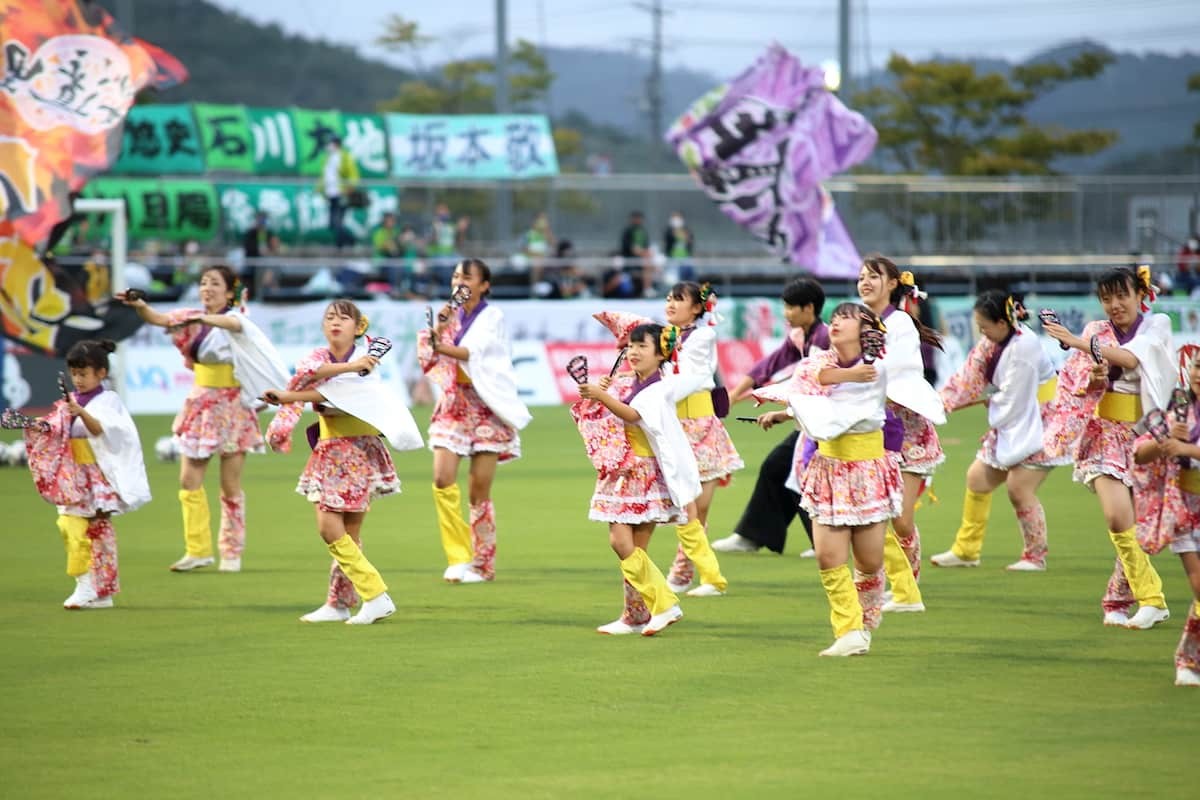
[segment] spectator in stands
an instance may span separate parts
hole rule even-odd
[[[1200,288],[1200,236],[1192,235],[1180,249],[1177,260],[1177,271],[1173,284],[1174,290],[1185,296],[1191,296],[1196,289]]]
[[[619,255],[614,257],[609,269],[603,273],[601,280],[601,293],[604,298],[628,299],[638,296],[637,288],[631,275],[624,269],[624,257]]]
[[[247,229],[243,236],[242,245],[245,258],[260,258],[267,249],[267,241],[271,234],[268,214],[262,210],[255,213],[255,219],[253,225]]]
[[[397,222],[395,213],[387,212],[383,216],[381,223],[372,234],[372,246],[373,256],[377,259],[394,259],[399,257],[401,253],[399,240],[396,226]]]
[[[427,241],[426,251],[431,260],[434,274],[439,286],[448,284],[450,275],[460,258],[470,224],[470,218],[465,215],[454,221],[447,204],[443,202],[437,204]]]
[[[620,255],[624,261],[623,266],[629,268],[641,267],[642,289],[647,294],[653,293],[654,284],[654,254],[651,248],[649,236],[644,225],[644,218],[641,212],[636,210],[630,213],[629,223],[622,233],[620,244]]]
[[[332,136],[326,146],[326,153],[320,168],[321,179],[317,188],[327,200],[329,216],[329,226],[334,238],[335,247],[340,249],[344,246],[354,244],[354,238],[343,222],[348,206],[348,196],[360,180],[358,167],[350,153],[342,148],[342,139],[338,136]]]
[[[571,299],[586,295],[587,286],[580,272],[572,261],[575,255],[572,242],[568,240],[562,240],[558,242],[555,254],[556,265],[548,270],[544,278],[533,285],[535,297],[547,299]]]
[[[555,241],[546,212],[540,212],[524,235],[523,248],[523,253],[527,257],[530,268],[530,284],[536,287],[542,278],[545,258],[555,245]]]
[[[691,261],[694,256],[694,234],[687,226],[684,218],[681,212],[676,211],[671,214],[668,226],[664,234],[664,247],[663,252],[669,261],[670,266],[677,274],[673,281],[695,281],[696,271]]]

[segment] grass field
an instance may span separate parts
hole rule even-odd
[[[446,586],[430,493],[428,452],[396,456],[405,493],[378,501],[363,531],[369,555],[389,582],[398,613],[375,626],[304,625],[296,617],[322,603],[329,559],[314,529],[311,507],[292,491],[307,451],[251,458],[247,468],[249,536],[242,574],[172,574],[165,568],[182,553],[175,465],[147,460],[156,501],[117,524],[123,590],[113,611],[65,612],[60,603],[72,590],[52,509],[39,498],[25,469],[0,468],[8,551],[0,567],[0,796],[9,798],[440,797],[712,798],[716,797],[1065,798],[1196,796],[1195,751],[1200,693],[1173,687],[1173,656],[1190,595],[1181,568],[1169,552],[1156,559],[1175,616],[1156,630],[1137,632],[1102,628],[1098,603],[1114,558],[1095,500],[1059,469],[1043,488],[1050,533],[1050,570],[1042,575],[1004,572],[1021,550],[1013,513],[998,496],[981,569],[923,572],[927,614],[887,616],[868,658],[823,660],[815,655],[832,639],[815,563],[798,557],[804,536],[797,522],[787,554],[726,555],[721,562],[732,587],[725,598],[684,600],[685,620],[656,638],[598,636],[592,630],[620,613],[621,583],[604,527],[585,518],[594,476],[565,410],[545,408],[523,435],[525,459],[502,469],[495,490],[499,532],[498,579],[491,585]],[[918,513],[927,555],[948,548],[958,521],[965,471],[984,421],[975,409],[956,416],[941,432],[949,457],[935,484],[941,502]],[[710,527],[713,539],[728,533],[749,493],[758,461],[781,435],[731,423],[735,440],[751,469],[718,495]],[[675,549],[673,528],[657,534],[650,553],[665,567]],[[168,417],[139,419],[146,446],[168,430]],[[216,476],[210,473],[209,497],[216,507]]]

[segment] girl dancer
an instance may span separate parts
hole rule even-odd
[[[1091,489],[1099,500],[1118,557],[1102,604],[1105,625],[1147,629],[1169,618],[1160,577],[1136,539],[1133,467],[1134,424],[1152,409],[1165,409],[1175,377],[1170,319],[1164,314],[1142,315],[1149,309],[1144,300],[1155,298],[1148,267],[1119,267],[1104,272],[1097,282],[1097,293],[1108,320],[1090,322],[1077,337],[1059,323],[1043,322],[1046,333],[1074,350],[1061,371],[1059,393],[1083,394],[1085,402],[1072,409],[1086,420],[1074,458],[1074,479]],[[1046,437],[1047,454],[1052,458],[1060,454],[1060,440],[1071,438],[1058,432],[1070,426],[1056,421]],[[1136,602],[1140,606],[1132,618],[1129,614]]]
[[[679,543],[676,557],[668,578],[672,591],[685,591],[694,578],[693,562],[701,566],[700,585],[688,592],[688,596],[719,596],[724,594],[727,582],[720,572],[718,561],[710,546],[706,532],[708,515],[718,484],[729,479],[733,471],[745,467],[723,423],[715,414],[712,394],[717,361],[715,322],[707,326],[698,325],[706,312],[714,310],[716,298],[707,282],[703,287],[693,282],[681,282],[672,287],[667,297],[665,312],[666,322],[680,330],[675,360],[678,367],[677,377],[687,396],[677,404],[677,412],[699,466],[702,491],[696,502],[697,510],[687,523],[676,527]]]
[[[63,602],[67,609],[110,609],[119,587],[117,540],[109,517],[136,509],[151,499],[137,428],[117,393],[108,388],[109,354],[115,350],[114,342],[85,340],[72,345],[65,359],[76,391],[55,404],[50,413],[40,420],[31,420],[6,410],[3,427],[24,427],[29,464],[37,489],[44,499],[58,507],[57,525],[65,542],[68,574],[76,579],[75,591]]]
[[[612,379],[601,378],[598,385],[581,384],[581,397],[598,401],[624,423],[624,437],[608,446],[622,449],[619,468],[599,473],[588,518],[609,523],[610,544],[618,558],[627,586],[635,590],[645,619],[629,621],[631,599],[626,591],[626,613],[619,619],[596,630],[601,633],[654,635],[683,617],[677,598],[645,551],[656,524],[689,519],[695,512],[694,500],[701,494],[699,472],[691,446],[674,409],[688,387],[662,378],[661,367],[675,347],[677,331],[652,323],[635,326],[629,338],[627,359],[636,376],[630,389],[619,401],[607,392]]]
[[[803,506],[812,517],[815,549],[822,584],[830,604],[835,641],[821,656],[848,656],[866,654],[870,648],[872,630],[879,626],[882,584],[878,574],[883,564],[886,522],[901,513],[903,500],[902,481],[897,459],[884,449],[883,434],[890,372],[886,361],[864,360],[864,337],[879,336],[884,327],[874,311],[854,303],[843,303],[834,309],[829,326],[832,349],[801,361],[786,389],[787,412],[775,412],[795,417],[807,437],[816,441],[818,447],[806,467],[800,459],[794,464]],[[778,389],[773,387],[754,393],[758,399],[779,401]],[[855,565],[853,583],[847,561],[852,549]]]
[[[520,458],[520,431],[532,417],[518,395],[503,314],[486,300],[490,290],[490,268],[480,259],[465,259],[456,266],[452,276],[452,288],[466,287],[471,295],[457,311],[446,305],[439,314],[434,334],[421,330],[418,341],[422,369],[436,377],[441,389],[429,430],[429,445],[433,452],[433,491],[442,543],[449,565],[442,576],[450,583],[476,583],[494,580],[496,531],[491,489],[497,465]],[[470,527],[462,518],[460,491],[456,483],[460,459],[470,458],[469,483]]]
[[[892,261],[877,254],[863,261],[857,288],[862,302],[883,319],[887,332],[885,361],[889,369],[888,392],[888,417],[898,419],[903,428],[902,443],[889,442],[889,449],[898,449],[904,485],[903,513],[893,520],[887,536],[885,567],[894,594],[884,607],[885,612],[922,612],[925,608],[918,584],[920,573],[920,536],[914,517],[916,501],[925,483],[945,458],[934,425],[945,424],[945,411],[940,396],[925,380],[921,349],[922,343],[941,348],[941,336],[903,311],[897,314],[898,304],[905,304],[921,294],[910,271],[901,272]]]
[[[981,293],[974,306],[974,321],[983,338],[969,353],[965,363],[940,391],[948,412],[981,402],[987,403],[989,427],[968,473],[961,524],[951,550],[931,557],[931,563],[945,567],[978,566],[994,490],[1005,483],[1025,543],[1020,559],[1006,568],[1013,571],[1045,571],[1047,550],[1045,514],[1036,492],[1055,465],[1069,462],[1069,457],[1050,460],[1043,451],[1043,422],[1052,411],[1057,382],[1056,372],[1035,334],[1020,323],[1028,316],[1020,305],[997,289]]]
[[[1200,349],[1187,362],[1187,394],[1177,410],[1183,419],[1175,417],[1168,436],[1157,442],[1149,433],[1137,439],[1135,458],[1138,465],[1151,465],[1148,476],[1146,467],[1138,468],[1138,484],[1153,481],[1146,489],[1160,493],[1161,500],[1152,519],[1147,519],[1146,509],[1139,508],[1138,519],[1139,539],[1142,535],[1144,523],[1155,530],[1146,532],[1152,541],[1169,541],[1171,550],[1179,555],[1193,592],[1193,601],[1175,655],[1176,685],[1200,687],[1200,400]]]
[[[290,450],[290,435],[306,402],[312,402],[320,421],[307,431],[313,450],[296,489],[316,506],[317,529],[333,558],[326,604],[299,619],[306,622],[343,622],[368,625],[396,611],[381,575],[362,553],[361,529],[372,498],[401,491],[390,455],[380,438],[381,432],[397,450],[416,449],[423,445],[413,417],[395,394],[386,388],[375,371],[379,359],[355,341],[366,333],[368,321],[354,303],[341,299],[328,305],[321,326],[329,346],[318,349],[299,363],[287,389],[268,389],[263,398],[274,404],[285,404],[268,428],[268,439],[274,450]],[[349,615],[361,596],[363,603],[357,615]]]
[[[162,313],[151,308],[141,296],[128,292],[116,295],[117,299],[134,308],[144,322],[166,328],[185,363],[195,374],[195,384],[171,428],[181,455],[180,496],[186,553],[169,568],[182,573],[214,563],[210,515],[204,480],[209,461],[214,454],[220,456],[221,510],[219,547],[221,557],[220,572],[239,572],[245,543],[245,497],[240,483],[246,452],[262,450],[263,442],[254,410],[264,389],[287,384],[288,372],[271,341],[244,314],[234,310],[238,279],[229,267],[221,265],[206,268],[200,275],[199,292],[203,310],[185,309]]]

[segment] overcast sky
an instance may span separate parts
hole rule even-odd
[[[917,59],[935,55],[1022,58],[1066,39],[1088,37],[1124,52],[1200,53],[1200,0],[852,0],[853,68],[861,73],[866,66],[880,68],[893,50]],[[773,37],[806,61],[814,63],[837,57],[837,0],[664,0],[664,63],[707,70],[725,79],[742,70]],[[495,0],[405,0],[212,0],[257,21],[276,23],[289,32],[355,46],[366,55],[408,64],[371,46],[384,17],[395,12],[418,22],[423,31],[439,39],[424,55],[428,64],[493,50]],[[508,0],[510,41],[520,37],[546,45],[648,52],[652,16],[640,7],[652,5],[650,0]]]

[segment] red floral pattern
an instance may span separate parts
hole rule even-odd
[[[262,451],[264,443],[255,412],[241,404],[241,389],[236,387],[220,388],[194,386],[173,423],[172,429],[181,454],[193,459],[206,459],[216,454],[224,455]]]
[[[400,483],[390,456],[382,440],[376,436],[354,436],[319,440],[299,480],[296,491],[318,506],[319,510],[333,512],[366,512],[371,501],[376,497],[400,492]]]
[[[1184,626],[1180,641],[1175,654],[1175,663],[1177,668],[1183,668],[1195,671],[1200,671],[1200,616],[1197,615],[1196,602],[1191,602],[1189,606],[1189,613]]]
[[[891,519],[901,514],[903,500],[902,481],[896,456],[890,453],[868,461],[843,461],[825,456],[818,452],[813,457],[808,466],[801,471],[797,465],[797,477],[801,491],[801,504],[815,522],[834,527],[860,526]]]
[[[633,455],[627,467],[604,476],[598,476],[590,506],[589,519],[595,521],[634,524],[646,522],[666,523],[687,521],[684,512],[673,503],[656,459],[650,457]]]
[[[887,406],[903,423],[904,435],[900,458],[900,471],[925,476],[932,475],[938,465],[946,460],[935,427],[930,421],[910,410],[889,400]]]
[[[681,424],[693,450],[699,469],[701,482],[728,478],[732,472],[744,468],[744,463],[737,451],[728,432],[720,419],[714,416],[682,419]]]
[[[1120,481],[1132,489],[1134,485],[1133,468],[1133,449],[1135,438],[1132,424],[1092,416],[1087,420],[1076,455],[1073,479],[1091,488],[1095,478],[1105,475]]]
[[[516,460],[521,456],[520,439],[517,431],[502,420],[484,403],[472,385],[452,383],[450,389],[442,394],[434,409],[428,435],[430,450],[441,447],[462,457],[469,457],[477,453],[497,453],[500,463]]]
[[[102,599],[120,592],[117,543],[115,532],[110,519],[105,516],[90,519],[86,534],[91,542],[91,561],[89,569],[97,595]]]

